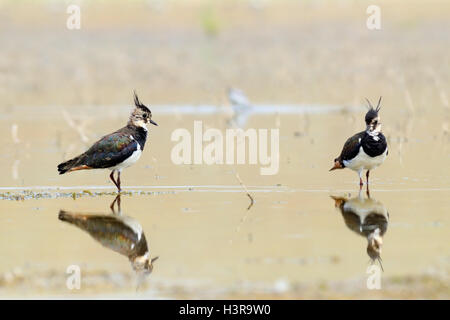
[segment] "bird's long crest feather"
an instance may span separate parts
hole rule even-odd
[[[137,108],[138,107],[142,107],[143,105],[140,101],[137,95],[135,89],[134,92],[134,102]]]
[[[381,95],[377,104],[376,111],[378,112],[381,108],[380,104],[381,102],[382,97]]]
[[[373,106],[372,105],[368,99],[369,98],[365,98],[365,99],[367,102],[369,106],[369,109],[373,109]]]

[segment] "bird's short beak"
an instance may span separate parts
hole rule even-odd
[[[152,120],[150,120],[150,123],[156,126],[158,126],[158,124]]]
[[[158,260],[159,256],[156,257],[151,259],[151,263],[156,262],[154,261]]]
[[[345,203],[346,199],[342,197],[330,196],[335,202],[335,207],[338,208],[340,207],[342,203]]]
[[[378,258],[377,258],[379,262],[381,268],[384,273],[384,270],[381,257],[379,255]]]
[[[328,171],[332,171],[336,169],[342,169],[342,166],[339,161],[335,161],[335,162],[334,166]]]

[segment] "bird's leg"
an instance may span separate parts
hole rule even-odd
[[[121,199],[120,194],[118,194],[117,202],[118,212],[120,216],[121,214]]]
[[[115,170],[113,170],[110,175],[110,178],[117,188],[120,189],[120,188],[117,183],[115,179],[114,178],[114,174]]]
[[[366,192],[368,197],[370,198],[369,183],[369,174],[370,170],[368,170],[366,174],[367,183],[366,187],[367,186]]]
[[[121,215],[121,199],[120,194],[118,194],[111,204],[110,207],[111,210],[114,215]],[[116,213],[115,206],[116,202],[117,204],[118,211]]]
[[[120,212],[120,194],[118,194],[113,201],[110,206],[110,210],[111,209],[113,214],[117,214],[115,210],[115,205],[117,201],[119,209]]]
[[[117,182],[118,191],[120,194],[121,190],[121,182],[120,178],[121,172],[119,169],[118,173],[118,177]],[[120,199],[119,200],[120,202]]]
[[[362,174],[362,170],[358,172],[360,181],[360,185],[359,183],[360,186],[360,190],[361,189],[363,185]]]
[[[114,205],[116,201],[117,197],[113,200],[113,201],[110,206],[110,208],[113,214],[115,214]]]

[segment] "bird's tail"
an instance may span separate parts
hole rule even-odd
[[[78,213],[66,211],[61,209],[59,212],[58,217],[59,220],[69,223],[78,227],[81,229],[89,232],[89,229],[91,224],[89,219],[89,215]],[[96,226],[94,223],[94,228],[95,230]]]
[[[62,221],[65,221],[70,223],[74,223],[76,219],[75,220],[74,216],[70,213],[69,212],[62,210],[61,209],[58,215],[58,219]]]
[[[81,157],[77,157],[59,164],[57,168],[59,173],[59,174],[63,174],[72,169],[78,165],[78,161],[80,158]]]

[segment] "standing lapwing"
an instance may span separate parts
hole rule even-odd
[[[135,108],[132,113],[126,126],[110,134],[103,137],[84,153],[72,159],[58,165],[58,170],[60,174],[73,171],[89,169],[111,169],[110,178],[116,186],[120,194],[121,191],[121,183],[120,176],[122,169],[129,167],[139,159],[144,148],[147,137],[147,124],[150,123],[157,126],[157,123],[152,120],[152,114],[150,110],[138,100],[138,96],[134,92],[134,98]],[[114,179],[114,172],[118,171],[117,180]]]
[[[357,172],[360,179],[360,187],[363,186],[362,174],[363,170],[367,170],[366,176],[367,180],[367,189],[369,182],[369,172],[383,163],[388,153],[388,148],[385,136],[381,133],[381,126],[380,117],[378,114],[380,107],[381,97],[380,97],[376,108],[373,107],[368,99],[366,99],[369,105],[369,109],[365,116],[366,130],[356,134],[348,139],[345,143],[339,157],[334,160],[334,165],[330,170],[349,168]]]

